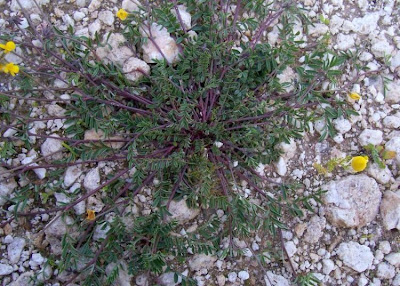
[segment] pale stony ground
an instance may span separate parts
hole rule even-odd
[[[328,191],[323,198],[324,205],[314,204],[315,212],[290,222],[288,231],[283,232],[285,247],[297,272],[313,272],[323,285],[400,285],[400,193],[399,189],[400,143],[400,33],[399,25],[400,1],[334,0],[300,0],[298,4],[308,9],[307,14],[316,25],[310,28],[307,37],[301,25],[295,27],[300,33],[299,38],[310,37],[317,41],[327,32],[332,35],[332,48],[337,51],[362,50],[360,58],[371,70],[383,69],[382,74],[389,79],[385,93],[381,76],[367,76],[350,88],[363,96],[360,101],[352,102],[353,108],[359,112],[360,116],[336,120],[334,125],[339,134],[335,138],[318,142],[321,123],[317,122],[312,126],[311,133],[303,139],[282,145],[284,154],[277,164],[258,170],[277,180],[296,179],[304,184],[304,195],[321,188]],[[45,231],[45,237],[37,237],[37,231],[54,218],[47,215],[33,217],[30,223],[33,228],[25,229],[13,222],[0,229],[0,285],[29,285],[27,278],[43,269],[46,274],[39,277],[47,285],[62,285],[66,278],[46,266],[46,253],[60,254],[60,239],[67,230],[65,223],[57,221]],[[256,236],[246,241],[234,240],[237,247],[245,249],[245,256],[220,260],[216,256],[194,255],[181,272],[197,279],[199,285],[291,285],[292,274],[288,263],[278,263],[280,254],[273,253],[274,249],[268,246],[268,239]],[[74,0],[51,3],[47,0],[38,0],[50,14],[51,21],[62,30],[73,24],[78,34],[92,36],[96,31],[102,34],[116,29],[119,24],[114,15],[121,5],[128,10],[136,8],[130,1]],[[362,146],[369,144],[384,145],[387,150],[397,151],[397,155],[394,159],[386,161],[387,169],[381,169],[370,161],[369,168],[358,175],[339,168],[326,176],[318,175],[312,164],[326,162],[331,158],[364,154]],[[82,184],[86,190],[95,189],[113,166],[109,164],[100,164],[91,169],[69,168],[64,178],[64,184],[71,192]],[[153,51],[148,46],[140,60],[135,58],[133,52],[122,47],[117,51],[102,50],[103,56],[112,61],[120,61],[126,70],[139,66],[149,70],[148,59]],[[186,204],[171,205],[171,210],[182,225],[182,235],[197,225],[199,211],[187,209]],[[60,148],[58,140],[47,140],[34,150],[24,150],[13,159],[23,164],[30,163],[38,152],[44,155]],[[6,19],[19,11],[16,0],[8,1],[0,0],[0,32]],[[145,190],[136,200],[133,212],[150,213],[151,190]],[[153,285],[144,276],[132,277],[121,271],[118,285]],[[74,207],[76,214],[84,214],[87,207],[100,210],[104,205],[99,196]],[[32,128],[54,134],[63,130],[63,121],[36,124]],[[1,184],[1,194],[11,194],[20,182],[16,180]],[[19,0],[31,13],[31,19],[40,19],[32,0]],[[254,255],[263,252],[273,260],[262,268]],[[167,273],[159,278],[158,283],[165,285],[174,285],[172,273]],[[353,70],[344,70],[341,84],[345,84],[355,76]],[[63,114],[58,105],[45,106],[49,114]],[[268,40],[273,44],[277,38],[277,26],[268,35]],[[242,187],[243,195],[251,197],[251,192],[243,181]],[[55,193],[57,203],[67,200],[62,193]],[[320,14],[331,21],[328,26],[319,21]],[[39,178],[45,178],[45,169],[36,171]],[[122,40],[116,35],[113,40],[117,48]],[[104,231],[98,229],[96,233],[98,239],[104,237]],[[385,65],[385,56],[390,56],[388,66]],[[9,130],[1,136],[7,137],[13,130]],[[168,35],[163,35],[163,41],[169,41]],[[134,73],[130,75],[133,80],[139,75]],[[42,115],[38,109],[32,114]],[[170,55],[172,60],[175,55],[172,49]],[[6,202],[0,199],[0,206]],[[99,134],[86,134],[90,137]]]

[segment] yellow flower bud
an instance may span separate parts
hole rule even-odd
[[[361,97],[358,93],[354,92],[352,92],[348,95],[351,99],[356,100],[362,99],[361,98]]]
[[[116,14],[117,17],[121,20],[125,20],[127,18],[128,14],[129,13],[125,10],[121,8],[121,10],[120,8]]]
[[[367,156],[354,156],[351,161],[351,165],[354,171],[356,172],[360,172],[364,170],[367,166],[368,160],[369,160]]]

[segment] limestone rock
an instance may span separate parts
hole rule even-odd
[[[378,264],[377,271],[376,273],[378,278],[383,279],[390,279],[394,277],[396,273],[395,268],[395,267],[385,262],[382,262]]]
[[[396,229],[400,230],[400,195],[391,191],[386,191],[384,194],[380,208],[380,210],[384,226],[386,230]]]
[[[374,163],[370,164],[369,165],[367,171],[368,175],[369,175],[377,180],[379,183],[384,184],[388,183],[390,180],[392,176],[391,172],[387,166],[383,169],[380,168],[378,164]]]
[[[6,180],[6,178],[11,174],[6,173],[7,169],[0,167],[0,206],[2,206],[6,203],[6,199],[13,191],[17,186],[17,182],[16,184],[14,177],[11,177]]]
[[[142,45],[143,53],[143,59],[148,63],[154,63],[153,59],[160,60],[164,60],[164,57],[170,63],[176,62],[178,58],[179,52],[178,47],[174,39],[170,35],[167,29],[155,23],[152,23],[150,29],[148,26],[144,27],[140,31],[143,37],[153,38],[152,39],[148,39],[147,42]]]
[[[362,131],[359,137],[359,144],[360,142],[361,146],[365,146],[369,144],[378,145],[382,143],[383,139],[383,132],[379,130],[366,129]]]
[[[387,91],[385,99],[385,101],[389,103],[398,104],[400,101],[400,82],[398,81],[392,81],[387,84]]]
[[[107,265],[106,270],[106,275],[110,275],[115,268],[119,266],[118,275],[113,285],[124,286],[128,286],[132,285],[131,282],[132,277],[133,279],[133,275],[128,274],[128,267],[125,261],[120,261],[119,265],[115,264],[117,263],[111,263]]]
[[[398,165],[399,163],[400,165],[400,137],[394,137],[388,141],[385,145],[385,149],[389,151],[392,151],[396,152],[396,156],[395,159]]]
[[[132,81],[136,81],[139,79],[144,75],[149,75],[150,73],[150,67],[146,62],[139,59],[135,57],[131,57],[124,63],[123,68],[125,75],[128,79]]]
[[[64,147],[62,145],[63,141],[58,139],[52,138],[47,138],[41,146],[41,152],[43,156],[49,156],[44,159],[48,162],[52,160],[58,160],[62,158],[62,152],[60,152]],[[56,137],[60,137],[56,134],[52,134],[49,136]],[[56,152],[58,153],[51,155],[49,155]]]
[[[264,276],[264,281],[265,279],[266,286],[277,286],[275,285],[284,286],[290,286],[290,284],[288,280],[282,276],[280,275],[274,274],[273,272],[269,271],[268,270],[267,275]]]
[[[172,200],[169,206],[169,212],[172,214],[168,218],[169,221],[174,219],[178,221],[178,223],[182,224],[193,219],[200,213],[200,209],[189,208],[186,203],[186,200],[184,200],[176,201]]]
[[[381,193],[375,180],[363,174],[359,175],[351,175],[335,181],[332,181],[322,187],[322,189],[328,191],[322,197],[327,219],[334,225],[340,227],[360,227],[366,225],[374,219],[378,212],[379,205],[381,200]]]
[[[21,254],[26,244],[26,243],[25,239],[18,237],[17,237],[13,239],[13,241],[7,246],[8,256],[9,262],[12,264],[16,264],[19,260],[21,256]]]
[[[326,223],[326,219],[317,215],[314,215],[307,224],[306,230],[307,228],[307,230],[304,236],[304,240],[309,243],[313,244],[317,242],[321,238],[323,234],[323,230],[325,229]]]
[[[374,257],[369,247],[360,244],[355,242],[351,242],[345,243],[345,242],[340,244],[337,250],[338,257],[343,261],[343,263],[347,266],[360,273],[370,268],[372,264]]]
[[[83,185],[84,185],[85,189],[89,190],[87,191],[92,191],[100,186],[100,175],[99,170],[98,168],[94,168],[89,171],[85,177]]]
[[[399,268],[400,266],[400,253],[396,252],[398,253],[391,253],[386,256],[385,257],[384,259],[389,262],[389,263],[397,268]]]
[[[65,187],[69,187],[70,186],[79,178],[82,173],[82,170],[79,164],[74,166],[69,166],[66,170],[65,174],[64,175],[64,183]]]
[[[199,271],[199,270],[204,268],[206,269],[210,269],[213,265],[217,258],[216,256],[207,255],[203,254],[195,254],[189,261],[189,268],[193,271]]]

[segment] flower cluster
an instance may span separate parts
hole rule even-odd
[[[12,62],[6,63],[2,63],[2,58],[3,60],[4,55],[14,50],[15,50],[16,46],[14,42],[12,41],[10,41],[4,44],[0,44],[0,71],[5,73],[14,76],[19,72],[19,66],[15,64]]]

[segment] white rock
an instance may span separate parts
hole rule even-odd
[[[100,20],[98,19],[96,20],[92,23],[89,25],[88,30],[91,37],[94,38],[96,33],[98,33],[100,30],[102,25]]]
[[[109,276],[115,268],[115,267],[119,267],[118,274],[118,275],[114,283],[119,286],[131,286],[131,280],[133,277],[133,275],[128,274],[128,267],[125,261],[121,260],[120,260],[118,264],[118,265],[115,263],[111,263],[107,265],[106,270],[106,274]]]
[[[310,244],[314,244],[319,241],[319,239],[324,235],[323,230],[325,229],[326,223],[326,219],[317,215],[314,215],[307,224],[306,230],[307,230],[304,236],[304,240]]]
[[[395,229],[396,229],[400,230],[400,195],[391,191],[386,191],[384,194],[380,208],[380,210],[384,227],[388,230]]]
[[[388,141],[385,145],[385,150],[392,151],[396,152],[396,156],[395,159],[397,162],[397,164],[400,164],[400,137],[394,137]]]
[[[294,157],[296,153],[297,149],[296,143],[294,139],[292,137],[289,142],[289,144],[284,142],[280,143],[279,146],[279,147],[283,153],[282,156],[286,161]]]
[[[17,183],[16,183],[14,178],[12,177],[6,180],[6,178],[11,174],[6,174],[7,170],[5,169],[6,168],[0,167],[0,206],[2,206],[6,203],[7,199],[6,199],[13,191],[17,186]]]
[[[178,47],[174,39],[170,35],[167,30],[167,29],[155,23],[151,23],[150,31],[148,27],[143,27],[140,31],[142,36],[149,38],[151,34],[153,40],[148,39],[146,43],[142,45],[143,53],[143,59],[148,63],[154,63],[153,59],[160,60],[164,60],[164,55],[166,60],[170,63],[177,61],[179,53]],[[162,53],[157,49],[159,48]]]
[[[275,168],[277,173],[281,176],[283,176],[287,173],[287,169],[286,162],[281,156],[278,161],[274,163]]]
[[[332,181],[322,187],[322,189],[328,191],[321,197],[325,205],[324,208],[328,220],[334,225],[340,227],[360,227],[365,225],[372,221],[377,215],[381,198],[381,192],[379,191],[379,187],[375,180],[363,174],[359,175],[351,175],[343,178],[336,181]]]
[[[323,273],[327,275],[328,275],[335,269],[335,265],[333,261],[330,259],[324,259],[323,261],[322,259],[323,269]]]
[[[359,18],[354,18],[352,22],[354,28],[352,29],[356,32],[361,34],[368,35],[376,31],[378,23],[378,21],[380,17],[379,12],[374,12],[376,13],[369,13],[364,16],[365,17]]]
[[[63,150],[64,147],[62,145],[63,141],[58,139],[51,138],[47,138],[41,146],[41,154],[44,156],[49,156],[45,158],[46,161],[57,160],[61,159],[62,157],[62,152],[60,152],[59,151]],[[60,136],[56,134],[52,134],[50,136],[54,137],[58,137]],[[57,153],[52,155],[49,155],[56,152],[59,152]]]
[[[395,115],[390,115],[384,118],[383,123],[386,128],[395,129],[399,128],[400,126],[400,114],[398,113]]]
[[[264,281],[265,279],[266,286],[290,286],[290,284],[288,280],[282,276],[280,275],[274,274],[273,272],[269,271],[268,270],[267,275],[264,276]]]
[[[400,274],[397,274],[393,280],[392,282],[392,286],[400,286]]]
[[[105,24],[109,26],[112,26],[114,22],[115,17],[113,13],[111,11],[107,10],[105,11],[101,11],[98,15],[98,19]]]
[[[73,15],[73,19],[78,22],[82,20],[86,15],[83,12],[79,11],[75,11]]]
[[[289,86],[284,86],[286,92],[290,92],[294,90],[294,86],[292,83],[292,82],[299,77],[297,75],[292,68],[288,67],[286,67],[285,70],[282,71],[282,73],[278,74],[277,77],[278,78],[280,83],[283,84],[289,84]]]
[[[380,241],[379,244],[379,250],[380,250],[385,254],[389,254],[391,251],[391,246],[389,241]]]
[[[8,256],[9,262],[12,264],[16,264],[19,260],[21,256],[21,254],[26,244],[26,243],[25,239],[18,237],[17,237],[13,239],[13,241],[7,246]]]
[[[69,187],[70,186],[79,178],[82,173],[82,170],[80,165],[76,165],[74,166],[69,166],[66,170],[65,174],[64,175],[64,183],[65,187]]]
[[[49,223],[45,228],[45,233],[47,236],[51,236],[60,238],[65,234],[66,234],[69,229],[69,225],[73,224],[73,220],[72,218],[68,216],[63,216],[65,217],[59,216],[54,222],[52,219]]]
[[[17,132],[17,130],[12,128],[7,129],[3,134],[3,137],[6,138],[14,136]]]
[[[5,276],[10,274],[14,271],[12,266],[11,266],[7,264],[0,263],[0,276]]]
[[[162,285],[163,286],[174,286],[180,284],[182,281],[182,277],[180,276],[178,276],[178,280],[176,283],[174,277],[175,273],[173,272],[166,272],[168,273],[163,273],[157,280],[158,284]]]
[[[390,56],[392,52],[394,49],[395,48],[391,45],[389,43],[386,39],[387,38],[381,38],[376,40],[376,41],[371,47],[371,52],[378,58],[383,58],[386,56]]]
[[[107,232],[109,231],[110,227],[105,221],[104,223],[96,225],[94,232],[93,237],[94,240],[99,241],[105,239],[107,236]],[[103,226],[106,225],[105,227]]]
[[[387,255],[386,255],[384,259],[389,262],[389,263],[397,268],[399,268],[400,266],[400,253],[396,252],[397,253],[391,253]]]
[[[248,272],[246,271],[240,271],[238,274],[238,278],[242,280],[243,281],[247,280],[247,278],[248,280],[250,276]]]
[[[36,0],[38,1],[30,0],[22,0],[16,1],[18,0],[12,0],[10,4],[10,9],[13,11],[18,11],[22,10],[21,7],[29,11],[38,11],[38,7],[37,7],[36,3],[40,6],[48,4],[50,0]]]
[[[34,272],[33,271],[29,271],[21,274],[16,280],[12,282],[9,286],[26,286],[31,284],[32,278],[34,276]]]
[[[92,191],[100,186],[100,177],[99,168],[94,168],[89,171],[85,177],[83,185],[87,191]]]
[[[289,257],[293,257],[296,252],[297,252],[297,248],[294,242],[293,241],[289,241],[284,243],[285,247],[286,250]]]
[[[368,175],[369,175],[377,180],[379,183],[384,184],[388,183],[390,180],[392,176],[392,174],[388,167],[386,165],[384,169],[381,169],[378,164],[374,163],[373,163],[368,165],[367,171]]]
[[[335,128],[339,133],[344,134],[351,130],[351,122],[348,120],[342,117],[340,118],[336,118],[338,119],[333,120],[333,123]]]
[[[344,243],[346,242],[340,244],[337,250],[338,257],[343,261],[343,263],[347,266],[360,273],[370,268],[372,264],[374,257],[369,247],[350,241],[352,242]]]
[[[199,270],[204,268],[206,269],[210,269],[213,265],[217,258],[216,256],[207,255],[203,254],[195,254],[189,261],[188,263],[189,267],[192,271],[199,271]]]
[[[139,79],[144,75],[149,75],[150,73],[150,67],[146,62],[139,59],[135,57],[131,57],[124,63],[123,68],[125,75],[128,79],[132,81],[136,81]]]
[[[138,5],[139,5],[137,1],[133,0],[123,0],[122,3],[121,7],[125,10],[129,12],[133,12],[138,10]]]
[[[230,272],[228,275],[228,281],[234,283],[236,281],[237,277],[237,273],[235,272]]]
[[[191,28],[191,14],[186,11],[186,7],[183,5],[178,5],[178,9],[184,28],[187,30]],[[177,15],[175,8],[171,9],[171,13],[177,18],[179,24],[179,19]]]
[[[378,145],[382,143],[383,139],[383,132],[380,130],[364,129],[360,135],[359,138],[359,142],[361,146],[365,146],[369,144]]]
[[[75,26],[75,22],[74,21],[71,17],[70,15],[66,14],[62,16],[62,19],[64,23],[68,26],[72,26],[73,27]]]
[[[323,35],[329,31],[329,27],[327,25],[319,23],[317,23],[313,25],[315,26],[310,26],[309,29],[309,35],[313,36],[314,37],[318,37],[322,35]]]
[[[89,5],[88,8],[89,12],[93,12],[98,10],[100,7],[102,3],[102,0],[92,0]]]
[[[195,218],[200,213],[200,209],[197,208],[193,209],[188,207],[186,203],[186,200],[182,199],[183,200],[177,201],[172,200],[169,206],[169,211],[172,215],[167,218],[168,221],[175,220],[179,221],[177,222],[181,224],[182,224]]]
[[[355,43],[353,35],[351,35],[339,34],[337,38],[337,49],[342,50],[347,50],[354,47]]]
[[[226,282],[226,279],[224,275],[221,274],[216,277],[218,285],[219,286],[224,286]]]
[[[30,262],[29,260],[29,265],[32,266],[38,266],[43,264],[46,260],[40,253],[33,253]]]
[[[376,273],[378,278],[385,279],[390,279],[394,277],[396,273],[395,268],[395,267],[387,263],[383,262],[382,262],[378,264]]]

